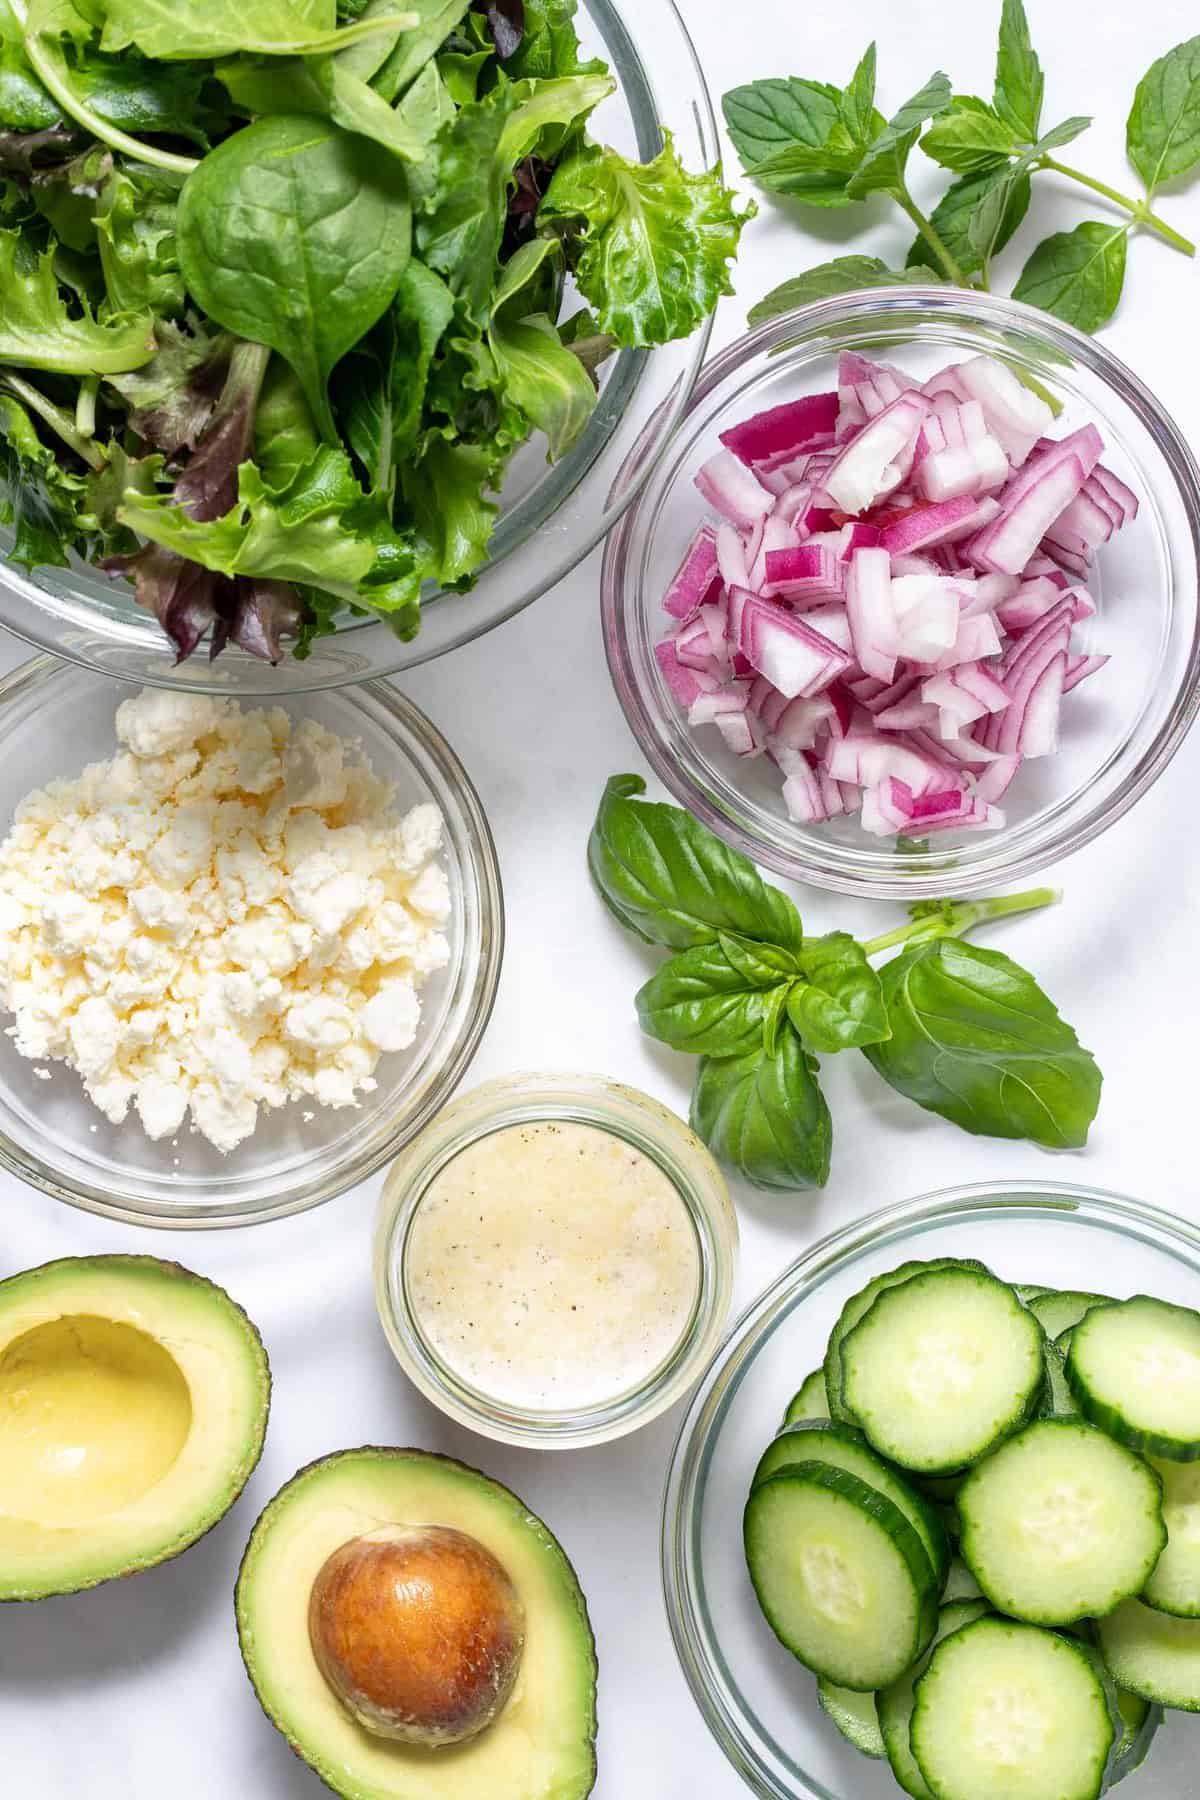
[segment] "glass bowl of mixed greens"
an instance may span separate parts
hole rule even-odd
[[[876,1726],[874,1699],[817,1681],[776,1639],[758,1608],[743,1551],[742,1514],[759,1459],[778,1431],[785,1409],[792,1422],[829,1413],[822,1363],[833,1328],[850,1298],[913,1259],[974,1258],[1003,1281],[1030,1284],[1021,1293],[1086,1304],[1098,1289],[1118,1299],[1141,1293],[1194,1310],[1200,1290],[1200,1231],[1188,1221],[1138,1201],[1070,1183],[1001,1181],[952,1188],[895,1204],[846,1226],[811,1247],[751,1304],[729,1333],[691,1400],[674,1449],[663,1502],[661,1556],[668,1616],[683,1671],[705,1722],[748,1789],[765,1800],[894,1800],[902,1793]],[[1132,1708],[1132,1737],[1122,1773],[1145,1761],[1118,1791],[1132,1800],[1175,1800],[1192,1789],[1196,1745],[1193,1719],[1126,1693],[1121,1704]],[[971,1593],[963,1563],[952,1561],[946,1586],[948,1598]],[[928,1482],[943,1508],[955,1484]],[[920,1792],[911,1762],[903,1784],[909,1793]],[[1014,1783],[996,1792],[1033,1792]]]
[[[0,500],[0,623],[40,647],[122,678],[245,694],[324,688],[410,667],[480,635],[552,586],[601,538],[633,493],[607,498],[635,444],[647,475],[691,393],[743,222],[720,173],[715,117],[689,37],[672,0],[645,0],[625,19],[605,0],[153,0],[0,0]]]

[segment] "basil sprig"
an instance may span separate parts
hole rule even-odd
[[[691,1125],[717,1155],[756,1187],[789,1191],[823,1186],[831,1170],[832,1120],[820,1086],[817,1056],[858,1048],[893,1089],[967,1131],[1061,1148],[1083,1146],[1099,1103],[1101,1076],[1095,1062],[1031,975],[1005,955],[961,942],[963,932],[990,919],[1050,905],[1058,896],[1046,889],[988,900],[924,902],[910,909],[910,923],[865,944],[843,930],[806,938],[795,906],[748,862],[680,808],[644,801],[641,778],[624,774],[608,781],[589,843],[588,862],[596,887],[616,919],[644,940],[675,951],[635,996],[639,1022],[649,1037],[699,1058],[691,1106]],[[877,972],[870,959],[892,948],[900,951]]]

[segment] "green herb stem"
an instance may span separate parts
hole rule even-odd
[[[864,943],[863,952],[869,957],[902,944],[948,936],[961,936],[976,925],[1004,916],[1038,910],[1057,903],[1061,900],[1061,890],[1046,887],[982,900],[952,902],[941,915],[924,916]]]
[[[1187,256],[1196,255],[1196,245],[1155,214],[1147,202],[1131,197],[1088,175],[1047,155],[1041,158],[1038,166],[1059,174],[1102,196],[1131,215],[1136,222],[1149,227]]]
[[[937,258],[949,280],[960,287],[966,288],[970,285],[963,271],[930,221],[921,211],[906,188],[892,190],[894,198],[908,216]]]
[[[35,386],[11,372],[5,372],[0,379],[0,385],[6,388],[49,427],[84,461],[95,471],[102,469],[106,461],[105,455],[96,443],[88,441],[80,432],[71,416],[52,402]]]
[[[97,401],[100,377],[92,375],[84,378],[81,383],[76,405],[75,420],[75,428],[81,438],[92,439],[95,433]]]

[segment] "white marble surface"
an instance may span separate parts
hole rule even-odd
[[[14,1800],[226,1800],[314,1800],[323,1790],[263,1719],[240,1667],[230,1595],[241,1549],[257,1511],[296,1467],[328,1451],[363,1442],[423,1445],[465,1456],[511,1484],[560,1532],[590,1598],[601,1663],[599,1800],[733,1800],[742,1789],[695,1713],[673,1656],[658,1589],[658,1502],[674,1417],[617,1446],[557,1457],[502,1450],[455,1428],[420,1400],[394,1366],[373,1313],[367,1244],[379,1179],[306,1216],[255,1230],[175,1238],[93,1221],[5,1178],[0,1183],[0,1275],[61,1255],[126,1249],[176,1255],[229,1287],[262,1329],[277,1376],[266,1454],[247,1492],[221,1526],[180,1561],[89,1595],[0,1610],[0,1791]],[[1014,928],[1006,943],[1030,964],[1097,1053],[1106,1075],[1105,1100],[1089,1152],[1068,1162],[960,1134],[888,1094],[861,1061],[836,1060],[824,1079],[838,1125],[833,1178],[823,1195],[780,1199],[740,1193],[743,1246],[736,1298],[742,1305],[816,1236],[885,1202],[953,1182],[985,1178],[1075,1176],[1200,1216],[1195,1159],[1195,903],[1200,867],[1194,784],[1200,774],[1200,737],[1194,737],[1156,788],[1110,836],[1056,871],[1067,892],[1062,908]],[[610,1071],[685,1111],[691,1064],[640,1039],[630,1005],[647,957],[603,912],[586,883],[583,844],[606,775],[642,766],[609,687],[598,625],[596,556],[552,594],[495,634],[406,680],[405,688],[449,735],[478,783],[498,840],[507,891],[509,945],[498,1008],[469,1081],[532,1065]],[[684,0],[714,94],[738,81],[790,72],[844,81],[870,35],[879,37],[883,105],[895,107],[940,63],[965,90],[989,91],[996,4],[811,0],[801,9],[776,0]],[[1132,184],[1123,156],[1123,123],[1136,76],[1189,25],[1173,0],[1033,0],[1036,38],[1049,74],[1048,117],[1093,110],[1099,121],[1077,156],[1118,187]],[[1105,338],[1159,392],[1192,437],[1200,436],[1196,267],[1144,236],[1133,243],[1127,299]],[[722,305],[717,341],[739,334],[747,305],[782,277],[838,251],[861,215],[784,215],[767,208],[748,234],[735,297]],[[1040,234],[1103,212],[1048,182],[1004,267],[1011,280]],[[872,927],[893,913],[812,893],[799,898],[814,926]],[[867,249],[901,256],[909,233],[878,204]],[[1200,185],[1163,203],[1176,225],[1200,238]],[[0,646],[4,667],[24,655],[11,641]]]

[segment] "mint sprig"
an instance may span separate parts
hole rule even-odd
[[[1090,332],[1109,321],[1121,300],[1129,239],[1137,230],[1150,230],[1185,255],[1195,256],[1196,246],[1153,209],[1157,189],[1200,168],[1200,36],[1182,43],[1155,61],[1137,86],[1127,124],[1127,154],[1145,189],[1141,196],[1127,194],[1054,154],[1088,129],[1092,119],[1077,114],[1043,130],[1045,76],[1032,40],[1023,0],[1003,0],[992,98],[955,93],[945,75],[937,74],[887,122],[874,109],[875,45],[871,45],[847,90],[798,77],[755,82],[730,91],[723,102],[729,132],[747,173],[764,189],[808,204],[849,206],[879,192],[887,195],[918,229],[902,270],[873,258],[841,256],[781,283],[750,311],[757,324],[811,298],[920,278],[989,291],[993,264],[1026,216],[1038,177],[1052,175],[1087,189],[1122,216],[1090,220],[1047,237],[1033,250],[1013,288],[1013,295]],[[918,208],[909,190],[907,164],[917,141],[927,156],[956,177],[928,217]],[[870,76],[869,111],[861,106],[865,70]]]

